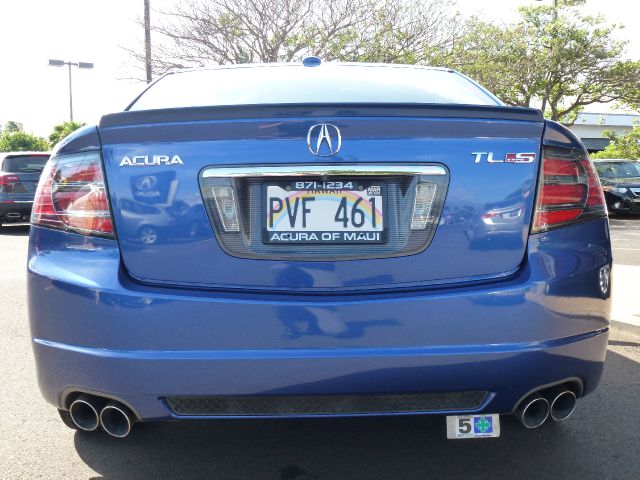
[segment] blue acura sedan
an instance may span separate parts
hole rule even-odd
[[[42,173],[33,208],[28,261],[28,293],[31,330],[41,392],[69,426],[87,431],[102,430],[114,437],[126,437],[138,421],[199,419],[434,414],[446,416],[448,438],[499,436],[500,415],[515,414],[527,429],[569,417],[579,399],[596,389],[603,369],[609,328],[611,248],[603,191],[582,143],[562,125],[544,119],[539,110],[507,106],[472,80],[452,70],[398,65],[326,63],[310,57],[299,64],[242,65],[174,72],[161,77],[121,112],[103,116],[98,125],[82,128],[59,144]]]

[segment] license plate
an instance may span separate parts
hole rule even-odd
[[[446,416],[447,428],[447,439],[454,439],[496,437],[500,437],[500,420],[498,414],[491,414],[487,415],[453,416]]]
[[[265,219],[264,221],[263,242],[273,244],[380,244],[386,242],[385,213],[385,184],[379,182],[306,180],[296,180],[275,184],[266,184],[264,190]]]

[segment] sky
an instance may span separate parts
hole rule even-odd
[[[9,120],[21,122],[26,131],[42,136],[48,136],[54,125],[69,120],[68,77],[67,67],[56,68],[47,66],[49,58],[71,61],[93,62],[95,66],[92,70],[72,69],[74,120],[89,123],[96,123],[103,114],[122,110],[144,87],[144,83],[130,80],[143,74],[123,48],[135,48],[141,46],[142,32],[136,21],[142,14],[143,0],[0,0],[0,125]],[[589,13],[603,13],[609,22],[625,24],[626,28],[621,35],[630,42],[627,54],[630,58],[640,59],[640,0],[587,0],[584,10]],[[535,0],[457,0],[457,9],[467,15],[476,14],[487,20],[506,22],[515,20],[519,6],[541,3]],[[152,8],[161,8],[171,4],[173,0],[151,0]],[[550,4],[553,0],[540,0]]]

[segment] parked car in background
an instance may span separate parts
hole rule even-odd
[[[602,185],[608,209],[610,213],[627,213],[640,214],[640,161],[617,159],[605,159],[601,160],[594,160],[594,164]]]
[[[35,192],[40,175],[51,154],[45,152],[0,152],[0,226],[5,223],[29,222]]]
[[[105,115],[97,126],[84,127],[60,142],[42,175],[34,206],[27,267],[30,326],[41,391],[69,426],[125,438],[136,421],[236,418],[435,414],[447,416],[447,435],[453,438],[498,436],[500,414],[515,414],[527,429],[569,417],[579,399],[596,389],[603,369],[609,331],[611,246],[603,192],[583,144],[561,124],[545,120],[540,110],[507,106],[472,80],[452,70],[414,66],[326,63],[314,57],[301,63],[227,66],[171,73],[154,82],[126,111]]]

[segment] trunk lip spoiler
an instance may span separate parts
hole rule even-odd
[[[534,108],[490,105],[434,104],[358,103],[324,103],[322,104],[271,104],[249,105],[228,105],[204,107],[193,107],[119,112],[106,115],[101,118],[98,128],[108,128],[150,124],[260,118],[343,117],[418,117],[476,119],[483,120],[521,121],[543,123],[544,118],[540,110]]]

